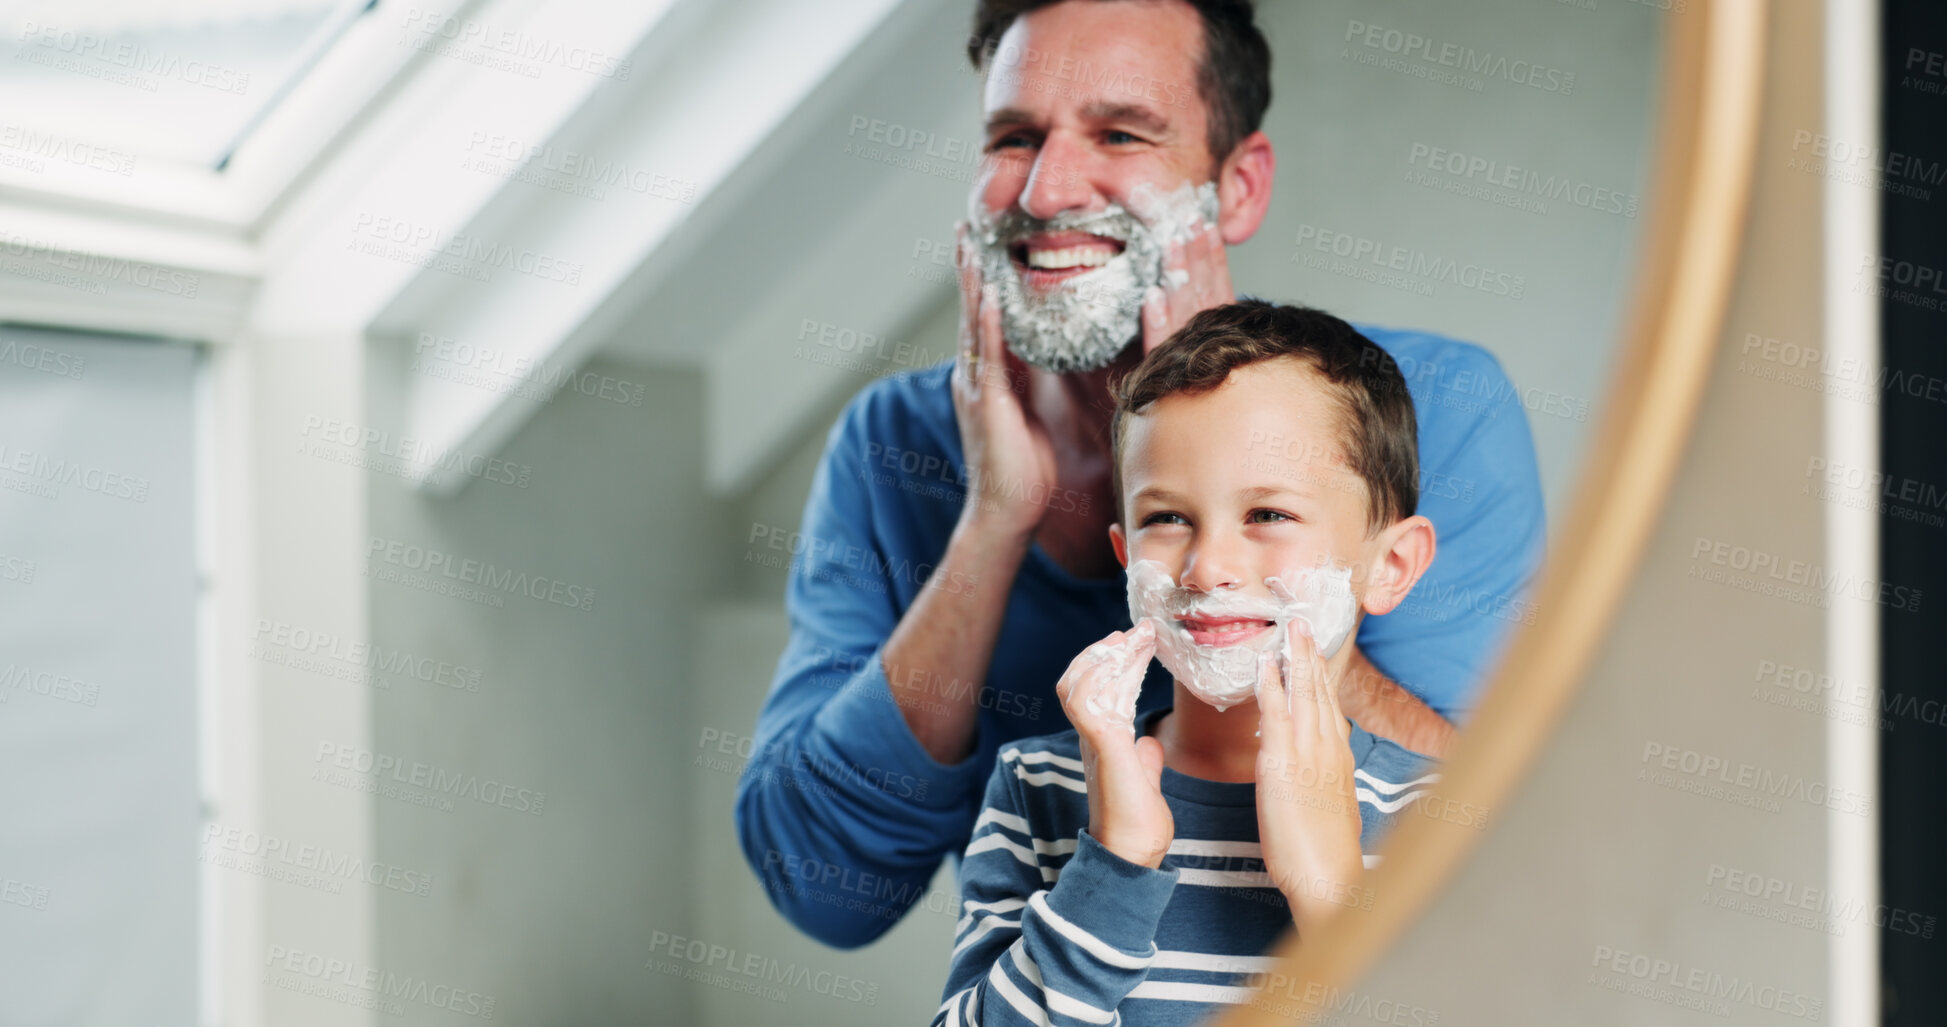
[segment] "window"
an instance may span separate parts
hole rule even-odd
[[[23,0],[0,21],[0,163],[30,170],[47,162],[65,162],[112,174],[129,175],[139,163],[174,162],[206,168],[219,167],[249,132],[374,0]]]

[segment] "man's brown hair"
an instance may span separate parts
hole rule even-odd
[[[1162,398],[1179,393],[1201,394],[1219,387],[1235,369],[1280,357],[1299,357],[1325,380],[1327,393],[1338,402],[1338,441],[1344,459],[1367,486],[1369,533],[1413,514],[1418,504],[1417,419],[1405,381],[1390,355],[1343,320],[1314,308],[1245,300],[1203,311],[1188,322],[1113,386],[1115,405],[1112,423],[1112,479],[1119,510],[1124,508],[1121,466],[1128,420]]]
[[[1183,0],[1198,12],[1203,30],[1203,51],[1198,66],[1196,87],[1208,113],[1207,145],[1214,161],[1221,164],[1241,140],[1258,130],[1271,99],[1269,44],[1255,24],[1251,0]],[[983,70],[1005,32],[1019,16],[1068,0],[977,0],[967,52],[975,70]]]

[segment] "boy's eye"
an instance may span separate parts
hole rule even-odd
[[[1146,515],[1140,523],[1144,526],[1160,524],[1188,524],[1180,515],[1172,512],[1159,512]]]
[[[1294,517],[1280,511],[1267,509],[1254,509],[1247,516],[1247,522],[1260,524],[1265,523],[1276,523],[1280,521],[1297,521]]]

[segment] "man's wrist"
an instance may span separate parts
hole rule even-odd
[[[1017,562],[1027,551],[1039,526],[1039,515],[1032,519],[983,508],[984,503],[971,492],[955,528],[952,542],[972,542],[984,552],[997,554],[1012,553]]]
[[[1455,735],[1455,727],[1417,697],[1387,676],[1355,649],[1351,661],[1343,673],[1338,692],[1341,712],[1368,733],[1435,759],[1444,759]]]

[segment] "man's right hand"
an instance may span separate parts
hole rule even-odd
[[[1025,392],[1028,367],[1006,349],[995,289],[983,283],[968,225],[958,225],[959,280],[962,304],[958,351],[952,382],[952,395],[969,481],[962,522],[1025,538],[1037,530],[1057,484],[1056,456],[1048,433],[1026,406],[1016,384]]]
[[[1114,632],[1075,657],[1055,688],[1066,715],[1077,730],[1087,786],[1090,834],[1103,846],[1127,862],[1158,868],[1174,837],[1173,817],[1159,786],[1164,752],[1154,737],[1135,738],[1129,717],[1133,715],[1134,699],[1155,650],[1154,626],[1146,619],[1126,632]]]

